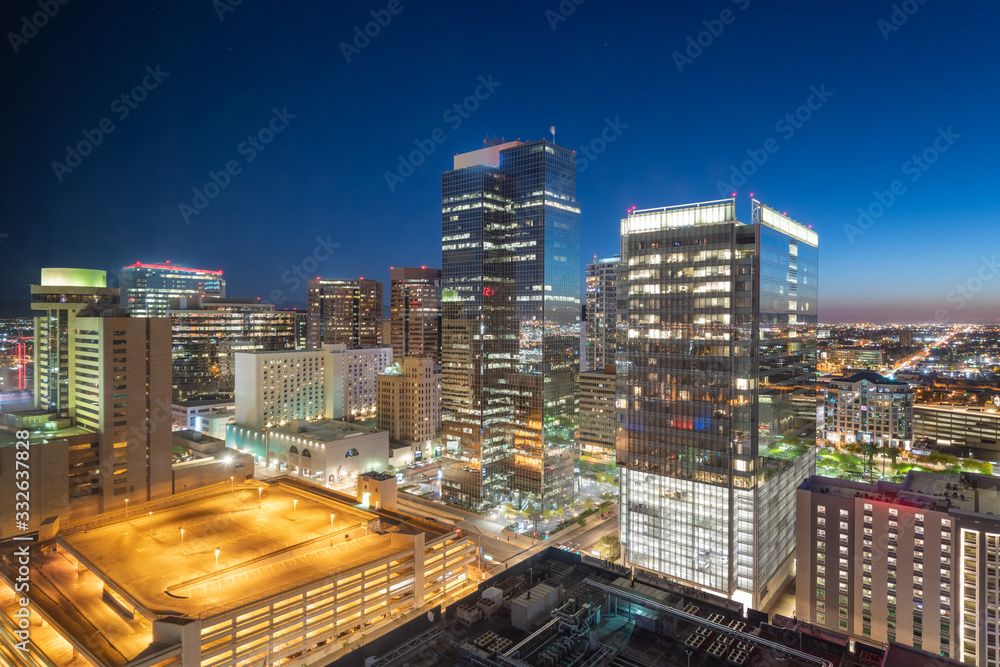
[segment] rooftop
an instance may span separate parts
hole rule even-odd
[[[361,435],[379,432],[379,429],[364,426],[356,422],[347,422],[330,419],[320,419],[313,421],[294,421],[287,424],[269,429],[273,433],[281,433],[319,442],[331,442]]]
[[[892,380],[872,371],[862,370],[851,375],[841,378],[831,378],[832,382],[852,383],[857,383],[862,381],[866,381],[872,384],[897,386],[904,387],[909,385],[905,382]]]
[[[865,498],[902,506],[917,507],[944,512],[960,512],[984,516],[1000,516],[1000,480],[991,476],[964,472],[956,475],[916,471],[910,471],[902,483],[880,482],[873,484],[831,478],[813,475],[798,488],[816,493],[844,498]]]

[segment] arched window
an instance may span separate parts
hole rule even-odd
[[[309,450],[305,448],[304,448],[302,452],[302,456],[311,458],[311,454]]]
[[[345,454],[345,458],[348,458],[358,456],[359,454],[358,450],[354,448],[349,448]]]
[[[297,455],[299,453],[297,447],[293,445],[289,447],[289,454],[295,454]]]

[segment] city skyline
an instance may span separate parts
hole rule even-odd
[[[737,191],[741,208],[749,208],[749,195],[787,203],[789,216],[813,226],[827,238],[820,321],[996,321],[993,255],[967,239],[989,236],[989,216],[996,213],[988,178],[997,143],[988,111],[990,93],[979,85],[996,66],[986,31],[998,8],[982,4],[976,22],[929,3],[895,10],[891,4],[777,8],[741,0],[712,7],[658,8],[628,16],[598,3],[514,7],[484,23],[473,8],[451,5],[433,10],[414,5],[326,7],[235,6],[115,8],[111,21],[71,4],[33,31],[21,25],[36,3],[16,2],[0,12],[0,24],[9,30],[5,90],[23,103],[4,108],[4,120],[21,130],[4,138],[3,291],[0,298],[23,302],[23,289],[42,266],[77,266],[75,252],[93,258],[88,267],[114,272],[140,259],[225,270],[235,295],[286,305],[305,302],[305,277],[388,279],[389,266],[437,266],[437,182],[454,154],[477,149],[485,136],[551,141],[579,152],[583,262],[615,253],[618,224],[629,208],[724,198]],[[541,49],[498,60],[492,48],[515,25]],[[67,156],[66,145],[77,146],[89,136],[94,144],[87,156]],[[442,74],[427,86],[416,71],[427,68]],[[722,97],[753,100],[734,113]],[[373,225],[383,231],[376,247],[367,242]],[[450,49],[426,49],[447,33]],[[963,35],[961,50],[940,35]],[[966,235],[940,234],[940,228],[963,230]]]

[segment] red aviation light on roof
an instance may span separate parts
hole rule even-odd
[[[182,271],[208,274],[215,275],[223,275],[223,270],[211,270],[188,268],[170,265],[168,263],[160,264],[150,264],[139,262],[137,262],[132,265],[123,267],[123,270],[127,269],[136,268],[171,269],[169,270]]]

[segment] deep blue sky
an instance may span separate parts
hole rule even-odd
[[[456,153],[480,148],[485,135],[538,140],[554,125],[557,143],[576,149],[599,136],[608,118],[628,126],[578,178],[585,258],[617,252],[619,221],[629,206],[644,208],[716,199],[720,182],[771,137],[779,147],[738,191],[741,217],[749,218],[749,192],[820,232],[820,320],[997,321],[1000,270],[982,262],[997,253],[998,96],[997,2],[927,0],[885,39],[877,21],[891,21],[893,2],[765,2],[761,0],[627,4],[587,0],[553,30],[545,11],[559,12],[559,2],[466,3],[402,1],[402,9],[348,64],[340,46],[389,2],[309,2],[245,0],[221,19],[211,1],[148,3],[69,2],[15,53],[8,33],[21,31],[22,17],[39,11],[37,1],[13,0],[0,9],[3,135],[0,139],[0,298],[25,298],[42,265],[115,269],[140,259],[224,269],[232,296],[262,296],[281,289],[289,301],[305,301],[304,285],[293,292],[281,277],[328,237],[341,247],[313,273],[327,277],[376,277],[388,282],[389,266],[440,265],[440,176]],[[414,173],[390,192],[384,173],[439,127],[447,137]],[[242,171],[187,225],[178,208],[232,159]],[[74,171],[57,179],[52,164],[106,117],[115,128]],[[296,118],[250,163],[237,147],[285,107]],[[897,178],[905,190],[852,244],[845,229]],[[111,104],[157,66],[169,74],[124,120]],[[728,8],[732,21],[680,73],[673,57]],[[478,76],[501,83],[457,129],[442,113],[476,91]],[[915,182],[903,164],[935,143],[939,128],[960,135]],[[778,121],[808,101],[813,85],[833,93],[792,136]],[[947,297],[960,285],[970,298]]]

